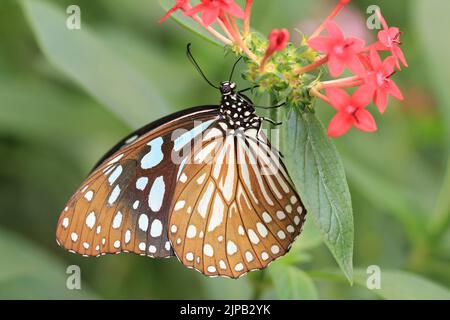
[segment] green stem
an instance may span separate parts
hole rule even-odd
[[[432,217],[429,226],[429,230],[431,237],[431,241],[437,242],[448,229],[450,224],[450,158],[449,156],[446,172],[442,186],[436,202],[436,206]]]
[[[270,109],[269,116],[273,121],[278,122],[279,116],[279,108],[274,108],[276,109]],[[274,94],[270,94],[270,105],[273,106],[274,106],[280,103],[279,102],[277,96]],[[275,125],[271,124],[270,125],[269,136],[269,140],[272,141],[272,130],[276,128]]]

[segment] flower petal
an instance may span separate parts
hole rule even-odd
[[[378,39],[382,45],[389,48],[391,45],[391,43],[389,39],[389,34],[388,30],[380,30],[378,34]]]
[[[407,63],[406,59],[402,50],[399,46],[396,46],[394,49],[395,56],[400,60],[405,67],[408,67],[408,63]]]
[[[308,45],[312,48],[319,52],[324,53],[328,53],[330,50],[330,39],[327,37],[318,36],[308,40]]]
[[[334,22],[333,21],[329,21],[328,23],[327,21],[326,28],[328,33],[330,37],[337,41],[341,41],[344,39],[344,35],[342,31],[338,25]]]
[[[203,4],[200,4],[196,6],[191,8],[191,9],[185,11],[184,14],[186,16],[191,16],[200,12],[207,9],[207,6]]]
[[[226,5],[224,6],[223,10],[235,17],[240,19],[244,19],[245,15],[245,14],[241,7],[233,1],[231,1]]]
[[[397,99],[402,101],[403,100],[404,100],[403,94],[394,81],[391,80],[389,83],[389,87],[388,90],[389,94],[396,98]]]
[[[359,109],[355,114],[355,118],[356,120],[354,124],[356,128],[357,128],[362,131],[367,132],[374,132],[377,130],[377,126],[375,120],[371,114],[370,112],[365,109]]]
[[[353,55],[346,60],[346,64],[351,71],[355,74],[361,76],[367,75],[366,74],[366,70],[364,67],[364,66],[361,61],[357,55]]]
[[[340,76],[343,72],[345,68],[345,64],[339,59],[334,55],[331,55],[329,56],[328,65],[330,73],[333,77],[336,77]]]
[[[383,63],[383,68],[386,75],[387,76],[391,75],[394,71],[395,67],[397,64],[397,58],[394,56],[389,56],[391,57],[386,58]]]
[[[331,104],[336,110],[340,111],[347,107],[350,103],[351,99],[347,92],[341,89],[335,88],[329,88],[327,89],[326,90],[327,96],[329,99]]]
[[[203,11],[202,16],[202,20],[207,28],[209,26],[218,18],[220,11],[220,10],[217,6],[216,8],[209,8]]]
[[[340,136],[344,134],[349,131],[353,124],[353,120],[352,116],[344,112],[338,112],[333,118],[330,123],[328,127],[328,136],[331,137],[335,138]]]
[[[357,89],[354,93],[351,98],[351,104],[355,107],[360,108],[364,108],[369,105],[372,100],[374,96],[375,91],[372,85],[363,85]]]
[[[382,114],[385,112],[387,105],[388,99],[388,95],[387,91],[380,89],[378,89],[375,94],[374,102],[376,106],[377,106],[380,113]]]
[[[383,64],[382,60],[381,60],[380,56],[374,47],[372,47],[370,51],[370,59],[373,69],[376,70],[380,68]]]

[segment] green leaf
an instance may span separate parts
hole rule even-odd
[[[84,288],[83,281],[81,285],[81,290],[69,290],[66,286],[67,277],[66,270],[67,267],[57,261],[46,253],[40,248],[32,244],[18,236],[0,228],[0,250],[2,257],[0,264],[0,299],[91,299],[96,297],[93,294]]]
[[[435,90],[440,102],[440,109],[446,121],[447,131],[447,142],[450,136],[450,110],[449,106],[450,100],[450,90],[447,89],[450,82],[450,62],[448,58],[450,55],[450,42],[443,40],[448,38],[448,12],[450,12],[450,2],[441,0],[431,0],[425,1],[419,0],[415,0],[412,9],[412,20],[414,22],[415,31],[422,45],[421,47],[424,51],[422,55],[426,62],[430,72],[429,79],[433,82],[431,87]]]
[[[223,48],[224,44],[214,37],[208,32],[207,32],[205,28],[200,25],[191,18],[183,15],[183,13],[179,10],[173,13],[171,17],[174,21],[184,28],[190,31],[208,41]],[[175,5],[175,0],[159,0],[160,5],[164,10],[166,12]],[[161,16],[163,16],[164,12],[161,12]]]
[[[287,113],[281,133],[282,150],[285,156],[285,163],[292,179],[312,219],[320,230],[325,242],[347,278],[352,281],[353,239],[354,235],[353,217],[351,199],[342,162],[334,145],[326,135],[324,128],[314,114],[308,112],[300,113],[296,108],[290,108]]]
[[[74,81],[130,125],[134,127],[155,118],[165,115],[168,108],[162,97],[154,90],[151,82],[140,73],[137,69],[110,50],[83,22],[81,30],[69,30],[66,26],[66,14],[47,1],[35,0],[34,1],[20,1],[30,25],[37,39],[39,45],[49,61],[67,76]]]
[[[355,186],[364,186],[364,188],[359,188],[358,191],[374,207],[395,217],[403,226],[410,240],[413,242],[422,241],[425,234],[424,221],[418,214],[412,214],[416,209],[409,198],[404,194],[403,190],[378,174],[365,167],[355,160],[348,154],[344,154],[343,157],[348,168],[348,178]]]
[[[369,289],[367,284],[375,284],[370,277],[375,275],[372,271],[368,273],[365,269],[358,268],[354,270],[354,280],[356,284],[367,289],[375,295],[383,299],[390,300],[450,300],[450,290],[423,277],[413,273],[400,270],[396,270],[380,269],[380,289]],[[329,270],[327,271],[312,271],[308,273],[312,278],[317,280],[338,281],[344,281],[344,279],[338,270]]]
[[[277,297],[284,300],[314,300],[318,299],[318,293],[315,285],[311,278],[306,273],[299,269],[292,266],[288,266],[280,263],[275,263],[267,270],[272,279]]]
[[[447,39],[448,23],[448,12],[450,12],[450,1],[434,0],[425,1],[415,0],[413,8],[413,17],[415,22],[417,36],[422,43],[424,52],[423,56],[426,62],[430,72],[429,77],[438,99],[440,103],[440,111],[444,116],[447,132],[445,136],[448,143],[450,136],[450,90],[447,89],[450,82],[450,62],[448,58],[450,55],[450,43],[442,39]],[[435,241],[444,235],[450,224],[450,197],[448,197],[450,186],[450,157],[447,167],[447,172],[442,183],[442,187],[436,202],[436,206],[430,224],[430,232]]]
[[[375,294],[384,299],[393,300],[435,300],[439,299],[446,300],[450,299],[450,291],[447,289],[416,274],[398,270],[387,270],[381,269],[381,288],[370,290]],[[367,288],[367,279],[370,275],[367,274],[365,270],[359,269],[355,269],[355,282]]]

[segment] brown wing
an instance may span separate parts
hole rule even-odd
[[[176,255],[185,266],[195,269],[208,276],[223,276],[237,278],[249,271],[264,268],[273,260],[285,254],[301,231],[304,222],[306,211],[298,195],[292,186],[277,151],[272,149],[261,132],[257,138],[257,130],[247,130],[245,134],[225,133],[223,124],[207,130],[197,149],[188,156],[188,164],[183,169],[184,180],[176,187],[169,224],[170,229],[169,238]]]
[[[217,116],[217,108],[206,107],[188,110],[181,114],[176,114],[148,126],[144,130],[139,130],[114,148],[94,170],[70,199],[60,216],[57,227],[56,236],[59,244],[70,251],[87,256],[96,256],[108,253],[130,252],[155,257],[168,257],[173,255],[168,236],[167,222],[180,163],[172,160],[173,149],[192,143],[192,139],[214,121]]]

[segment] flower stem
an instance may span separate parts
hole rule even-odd
[[[238,27],[236,22],[235,19],[227,14],[227,16],[223,21],[226,27],[230,32],[237,43],[248,57],[256,63],[257,62],[257,58],[254,53],[250,51],[243,41]],[[231,21],[231,26],[230,24]]]
[[[218,24],[225,33],[226,34],[228,38],[233,39],[235,41],[234,37],[233,36],[226,26],[225,25],[222,19],[218,18],[220,19],[217,19],[217,22]]]
[[[208,27],[205,26],[203,22],[197,14],[193,15],[192,14],[192,18],[198,23],[202,26],[205,27],[206,30],[216,38],[222,42],[227,45],[231,45],[232,43],[232,41],[228,38],[224,36],[216,30],[210,26]]]
[[[311,96],[314,96],[321,99],[327,103],[331,105],[331,100],[326,96],[321,93],[316,86],[315,86],[311,88],[310,93]]]
[[[245,14],[244,23],[244,34],[246,35],[250,33],[250,24],[251,12],[253,1],[254,0],[246,0]]]
[[[311,64],[300,68],[294,71],[294,72],[296,75],[300,75],[304,73],[306,73],[317,68],[318,67],[328,62],[328,55],[323,57],[322,57],[317,60]]]
[[[352,76],[354,77],[350,77],[333,80],[321,82],[316,86],[316,90],[320,90],[328,88],[349,88],[358,86],[362,84],[364,80],[360,78],[362,77],[356,76]]]
[[[337,5],[333,11],[310,37],[310,39],[316,37],[326,28],[326,24],[330,21],[335,17],[336,17],[339,12],[340,12],[342,8],[344,8],[348,1],[343,1],[341,0],[338,5]]]

